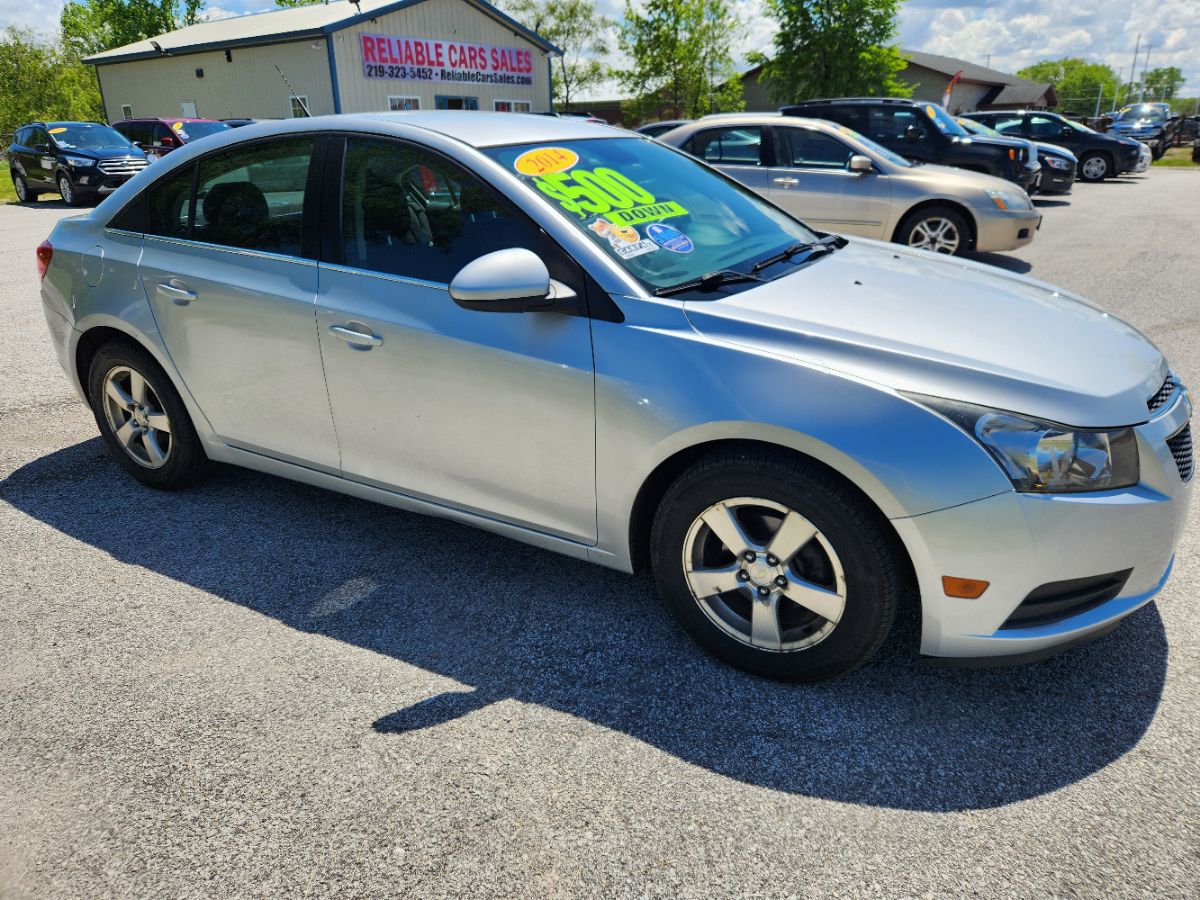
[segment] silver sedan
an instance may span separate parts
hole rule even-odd
[[[1031,243],[1042,220],[1026,193],[1009,181],[959,168],[913,163],[847,127],[823,120],[768,114],[712,115],[659,135],[658,139],[701,158],[819,230],[896,242],[941,253],[1011,250]]]
[[[251,125],[183,147],[129,181],[88,215],[61,221],[37,254],[45,316],[64,371],[91,409],[108,451],[132,478],[157,489],[193,484],[212,461],[235,464],[417,512],[445,517],[626,572],[648,565],[667,605],[695,640],[731,664],[777,679],[824,679],[855,668],[881,647],[901,606],[919,605],[923,653],[945,657],[1034,657],[1104,632],[1153,598],[1168,577],[1191,489],[1190,399],[1162,355],[1141,333],[1076,296],[990,267],[872,241],[819,235],[733,180],[657,141],[582,121],[508,114],[436,112],[311,118]],[[564,604],[580,587],[547,566],[529,576],[561,584]]]

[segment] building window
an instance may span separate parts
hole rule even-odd
[[[494,100],[494,110],[501,112],[511,112],[524,113],[531,112],[532,108],[530,101],[516,100]]]
[[[123,119],[129,119],[133,117],[133,107],[129,104],[121,104],[121,114]]]
[[[420,109],[420,98],[413,96],[396,96],[392,95],[387,97],[389,111],[408,111]]]
[[[290,97],[290,112],[292,118],[303,118],[309,116],[308,95],[294,95]]]
[[[435,108],[442,110],[478,110],[478,97],[456,96],[449,96],[437,95],[435,98]]]

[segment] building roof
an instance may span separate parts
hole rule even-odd
[[[83,62],[97,64],[152,58],[162,55],[151,43],[155,42],[170,55],[324,37],[334,32],[388,13],[418,5],[425,0],[362,0],[357,4],[344,0],[331,0],[331,2],[279,9],[203,22],[87,57]],[[560,49],[484,0],[463,0],[510,29],[550,53],[561,53]]]
[[[1037,102],[1048,93],[1052,95],[1052,101],[1056,100],[1052,83],[1031,81],[961,59],[901,48],[901,53],[911,64],[943,74],[949,78],[962,71],[961,81],[997,86],[999,90],[994,95],[980,102],[990,104],[1028,104]]]

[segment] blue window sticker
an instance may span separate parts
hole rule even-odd
[[[694,244],[688,236],[672,226],[658,223],[646,226],[646,237],[666,250],[679,254],[689,253],[694,250]]]

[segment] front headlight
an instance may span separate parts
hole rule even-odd
[[[1004,210],[1028,210],[1032,208],[1031,202],[1026,195],[1011,191],[1001,190],[988,190],[987,194],[997,208]]]
[[[1141,477],[1136,437],[1132,427],[1094,431],[1078,430],[1045,421],[956,401],[910,395],[913,399],[945,416],[969,434],[987,450],[1009,477],[1016,490],[1025,492],[1058,493],[1111,490],[1135,485]]]
[[[68,165],[74,168],[85,168],[94,165],[94,161],[89,159],[69,156],[64,156],[63,159]]]
[[[1045,156],[1041,159],[1052,168],[1063,170],[1069,169],[1071,165],[1069,161],[1060,157],[1050,156]]]

